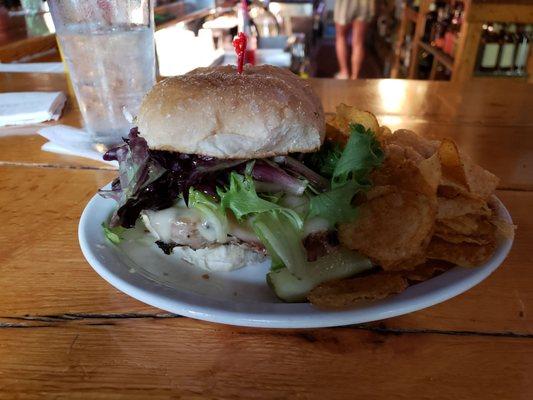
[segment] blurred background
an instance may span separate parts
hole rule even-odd
[[[532,36],[533,8],[531,1],[518,0],[510,1],[428,1],[374,0],[363,37],[364,53],[358,78],[401,78],[458,81],[480,78],[528,79],[533,65],[530,48]],[[303,77],[331,78],[340,71],[335,48],[335,38],[339,33],[334,21],[335,0],[248,1],[249,21],[245,28],[239,15],[242,11],[241,2],[213,0],[156,0],[154,13],[157,68],[160,77],[181,74],[200,66],[235,63],[232,40],[239,28],[248,31],[251,36],[249,45],[254,52],[254,63],[259,64],[268,63],[288,68]],[[55,30],[45,0],[0,0],[0,63],[18,63],[62,61],[54,34]],[[349,57],[353,39],[349,23],[345,34]]]

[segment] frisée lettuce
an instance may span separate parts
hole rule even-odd
[[[222,208],[231,210],[238,220],[243,220],[243,218],[253,215],[271,211],[285,215],[290,223],[294,225],[300,231],[303,226],[303,219],[292,209],[283,207],[275,203],[259,197],[255,189],[254,183],[250,175],[241,175],[235,172],[231,172],[229,182],[229,186],[225,190],[221,188],[217,188],[217,192],[220,198]]]
[[[326,153],[315,157],[328,161],[328,171],[332,169],[331,178],[331,189],[311,198],[309,217],[319,216],[328,220],[332,226],[340,222],[349,222],[357,216],[356,209],[351,203],[354,196],[361,190],[367,189],[370,185],[369,175],[373,170],[381,165],[384,155],[379,143],[371,130],[367,130],[361,125],[351,124],[350,129],[351,134],[348,141],[340,156],[338,152],[338,147],[330,146],[322,150]]]
[[[260,197],[256,192],[253,180],[250,175],[242,175],[232,172],[229,181],[229,186],[225,189],[218,188],[221,206],[232,211],[236,218],[241,221],[246,218],[251,218],[251,226],[265,247],[272,261],[272,269],[286,267],[297,276],[301,276],[306,264],[306,254],[302,242],[303,219],[297,212],[289,208],[284,207]]]
[[[228,221],[226,213],[221,204],[217,203],[213,199],[191,187],[189,190],[189,200],[188,207],[196,209],[204,218],[209,227],[214,233],[212,239],[219,243],[224,243],[227,241],[228,227]]]

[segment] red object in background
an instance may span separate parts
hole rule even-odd
[[[454,33],[449,31],[444,35],[444,40],[443,51],[449,55],[453,57],[455,52],[455,48],[457,39],[457,35]]]
[[[2,5],[0,5],[0,31],[8,31],[9,20],[9,16],[7,8],[6,8]]]
[[[235,51],[237,55],[237,70],[239,74],[242,73],[245,60],[247,53],[246,49],[247,45],[247,39],[246,35],[242,32],[240,32],[237,37],[233,40],[233,44]],[[254,55],[254,62],[255,60],[255,53]]]
[[[108,0],[97,0],[97,4],[100,9],[101,9],[103,14],[102,15],[107,22],[111,24],[112,20],[112,15],[113,9],[111,5]]]

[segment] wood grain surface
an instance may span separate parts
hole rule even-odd
[[[351,399],[360,397],[374,399],[528,399],[533,397],[533,245],[533,219],[530,212],[533,201],[533,125],[531,86],[510,84],[459,87],[438,82],[382,81],[346,82],[311,80],[329,113],[341,101],[375,112],[386,126],[410,128],[430,137],[452,136],[473,158],[502,177],[498,195],[509,209],[518,227],[514,247],[503,265],[484,282],[454,299],[421,311],[375,323],[342,328],[287,331],[237,328],[195,321],[155,309],[126,296],[102,280],[84,260],[77,241],[77,225],[84,206],[94,193],[116,175],[106,164],[39,151],[44,139],[34,135],[1,136],[8,128],[0,129],[0,208],[3,223],[0,230],[0,399],[109,399],[113,398],[240,399]],[[63,75],[29,74],[0,74],[0,86],[10,91],[33,90],[67,90]],[[79,127],[81,120],[72,97],[60,122]]]
[[[39,328],[11,329],[0,330],[3,393],[17,393],[17,398],[40,399],[46,397],[64,399],[287,399],[478,399],[491,400],[531,398],[532,390],[533,347],[531,338],[486,335],[423,333],[394,333],[358,327],[314,330],[278,331],[238,328],[199,322],[184,318],[161,318],[80,320],[65,322],[42,322]]]

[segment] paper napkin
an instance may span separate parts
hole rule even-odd
[[[118,167],[117,161],[104,161],[102,158],[102,153],[98,151],[95,147],[90,134],[83,130],[64,125],[52,125],[38,130],[37,133],[49,140],[40,148],[44,151],[52,152],[62,154],[77,156],[99,161],[117,167]]]
[[[0,126],[33,124],[50,120],[58,120],[66,100],[66,97],[63,92],[11,92],[9,93],[0,93]]]
[[[62,62],[45,62],[43,63],[0,63],[0,72],[13,73],[64,73],[64,66]]]

